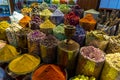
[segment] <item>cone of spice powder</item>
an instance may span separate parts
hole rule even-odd
[[[8,67],[9,71],[11,71],[13,74],[22,75],[29,73],[33,71],[37,68],[40,63],[40,58],[38,56],[34,56],[29,54],[25,54],[18,56],[18,57],[9,63]],[[24,65],[23,66],[23,64],[24,64]]]
[[[66,79],[66,75],[65,71],[62,70],[59,66],[52,64],[45,64],[47,65],[43,65],[38,68],[33,74],[32,76],[32,80],[68,80]]]

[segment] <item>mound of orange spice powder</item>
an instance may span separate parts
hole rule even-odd
[[[60,67],[56,65],[50,64],[45,64],[47,65],[43,65],[34,72],[32,76],[32,80],[66,80],[65,73],[66,72],[62,71]]]

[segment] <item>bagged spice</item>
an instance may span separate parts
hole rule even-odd
[[[64,18],[64,24],[70,25],[74,25],[75,26],[79,24],[79,19],[80,19],[74,12],[70,12],[70,13],[65,15]]]
[[[26,27],[28,27],[28,25],[31,20],[32,19],[28,16],[26,15],[19,21],[19,25],[25,28]]]
[[[93,14],[85,14],[87,15],[83,18],[79,20],[80,24],[85,30],[89,31],[94,30],[94,29],[96,25],[96,21],[92,15]]]
[[[111,53],[120,52],[120,35],[116,36],[111,36],[109,40],[108,47],[107,45],[106,53]]]
[[[40,29],[39,26],[42,22],[42,21],[39,15],[34,15],[32,18],[31,23],[30,21],[31,27],[32,30]]]
[[[48,4],[45,2],[44,2],[41,4],[40,4],[39,8],[40,6],[40,11],[47,9],[48,9]]]
[[[103,66],[105,58],[105,53],[99,49],[92,46],[85,46],[87,47],[82,47],[80,50],[81,55],[80,53],[79,55],[78,62],[76,72],[78,74],[83,74],[89,76],[94,76],[97,80],[99,76]]]
[[[40,26],[40,30],[45,33],[47,34],[48,33],[52,33],[53,29],[57,26],[55,25],[48,19],[46,21],[45,19],[45,23],[44,21]]]
[[[40,45],[41,57],[44,63],[55,63],[56,62],[57,50],[58,41],[55,37],[51,35],[47,35],[41,42]]]
[[[65,4],[62,4],[57,8],[65,14],[66,14],[71,11],[70,10],[69,6]]]
[[[76,27],[76,31],[73,37],[72,38],[73,40],[80,44],[80,46],[83,46],[85,42],[86,33],[84,29],[78,25]]]
[[[74,5],[75,3],[75,1],[73,0],[68,0],[68,4],[70,5]]]
[[[4,43],[0,43],[1,47],[0,52],[0,62],[9,62],[10,61],[20,54],[20,53],[17,52],[16,48],[10,45]]]
[[[64,14],[58,9],[56,9],[54,13],[53,11],[53,14],[51,16],[51,22],[52,22],[57,25],[59,25],[59,24],[64,22]]]
[[[38,30],[33,30],[33,31],[27,34],[28,45],[28,49],[29,53],[32,53],[40,55],[40,48],[39,43],[42,42],[40,41],[44,39],[46,35]]]
[[[9,23],[6,21],[1,21],[0,24],[0,40],[6,40],[7,42],[6,34],[6,30],[9,26]]]
[[[8,68],[12,73],[20,75],[29,73],[33,71],[37,68],[40,63],[40,58],[38,56],[34,56],[29,54],[25,54],[18,56],[18,57],[9,63]],[[24,64],[24,65],[23,66],[23,64]]]
[[[96,80],[96,78],[94,77],[90,77],[83,75],[78,75],[76,76],[75,76],[69,79],[70,80]]]
[[[72,10],[75,14],[81,18],[83,17],[84,9],[83,9],[78,5],[77,4],[73,6],[72,9]]]
[[[48,9],[52,12],[53,12],[59,7],[56,5],[52,4],[48,6],[50,7]]]
[[[116,53],[112,54],[108,54],[106,55],[106,59],[102,72],[100,79],[101,80],[120,80],[120,73],[119,75],[120,71],[120,53]]]
[[[26,7],[22,9],[21,8],[21,13],[24,15],[30,15],[31,11],[32,13],[32,8]]]
[[[15,33],[20,32],[18,31],[22,29],[22,28],[19,24],[15,23],[11,23],[10,27],[6,29],[6,33],[9,44],[14,45],[12,46],[18,47],[18,45],[17,34]]]
[[[52,0],[52,4],[59,4],[60,2],[60,0]]]
[[[53,34],[58,40],[62,40],[66,39],[64,28],[64,24],[61,24],[59,25],[53,29]]]
[[[49,19],[49,18],[52,14],[52,12],[48,9],[44,9],[44,11],[43,9],[41,13],[40,11],[40,15],[43,20]]]
[[[106,50],[109,40],[109,36],[103,32],[101,31],[89,31],[91,32],[87,32],[86,39],[85,45],[86,43],[86,45],[90,45],[100,49],[104,51]]]
[[[27,38],[27,34],[31,32],[31,29],[27,28],[22,28],[18,33],[17,31],[17,35],[18,45],[18,49],[19,47],[22,51],[23,52],[28,52],[28,44],[27,40],[28,42]]]
[[[60,4],[67,4],[67,0],[60,0]]]
[[[33,74],[32,76],[32,80],[67,80],[67,77],[65,71],[60,68],[59,66],[52,64],[45,64],[47,65],[43,65],[38,68]]]

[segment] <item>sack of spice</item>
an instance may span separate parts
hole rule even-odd
[[[79,20],[81,27],[83,27],[86,31],[90,31],[95,29],[96,23],[96,21],[92,15],[93,14],[86,14],[85,17]]]
[[[19,25],[25,28],[25,27],[29,27],[29,22],[30,24],[31,18],[29,16],[25,15],[19,22]]]
[[[81,18],[83,18],[84,9],[83,9],[78,5],[77,4],[72,7],[72,11],[78,16]]]
[[[48,18],[47,20],[45,20],[41,25],[40,23],[40,28],[41,32],[43,32],[47,34],[52,33],[54,28],[56,27],[56,25],[52,23]]]
[[[28,49],[29,53],[31,53],[35,54],[40,55],[40,48],[39,44],[41,41],[42,40],[46,37],[46,35],[38,30],[35,30],[31,31],[31,32],[27,34],[28,45]]]
[[[42,20],[44,20],[49,19],[49,18],[52,14],[52,12],[48,9],[44,9],[44,11],[43,9],[41,13],[40,11],[40,16]]]
[[[64,28],[64,24],[61,24],[59,25],[53,29],[53,34],[58,40],[62,40],[66,39]]]
[[[108,54],[106,55],[106,59],[102,72],[100,79],[101,80],[120,80],[120,53],[115,53],[113,54]]]
[[[52,23],[55,23],[53,24],[58,25],[64,22],[64,14],[58,9],[56,9],[54,13],[53,11],[53,14],[52,14],[50,19]]]
[[[66,14],[71,11],[70,10],[70,9],[68,5],[66,4],[62,4],[57,8],[65,14]]]
[[[39,9],[40,7],[40,11],[45,10],[43,9],[48,9],[48,4],[46,2],[42,2],[44,3],[40,4]]]
[[[83,46],[85,43],[85,39],[86,33],[84,29],[78,25],[76,27],[76,31],[73,37],[72,38],[73,40],[80,44],[80,46]]]
[[[51,35],[47,35],[44,39],[42,39],[40,44],[40,48],[41,54],[40,52],[42,60],[44,63],[55,63],[56,62],[57,50],[58,41],[55,37]]]
[[[29,27],[33,30],[40,29],[39,26],[42,22],[42,21],[39,15],[35,15],[31,18],[33,19],[30,21],[31,26]]]
[[[18,48],[20,48],[22,52],[28,52],[28,44],[27,40],[28,42],[27,37],[27,33],[28,35],[31,31],[31,29],[27,28],[21,28],[23,29],[19,30],[20,31],[16,33],[17,35],[18,44]]]
[[[9,26],[10,24],[6,21],[1,21],[0,24],[0,40],[4,40],[7,41],[6,30]]]
[[[20,75],[24,75],[33,71],[37,68],[40,63],[40,58],[38,56],[34,56],[26,53],[26,54],[21,55],[19,56],[15,59],[10,62],[8,66],[8,70],[14,74]],[[24,65],[23,66],[23,64],[24,64]],[[16,66],[17,66],[17,67],[16,68]]]
[[[18,47],[18,44],[17,37],[16,33],[20,31],[19,30],[23,29],[22,28],[19,24],[15,23],[11,23],[9,28],[6,29],[6,33],[9,44],[14,45],[12,46]]]
[[[90,45],[100,49],[104,51],[105,51],[109,41],[109,36],[108,36],[102,31],[97,30],[88,32],[87,31],[86,38],[85,44],[87,45]]]
[[[82,47],[80,50],[80,54],[79,54],[77,67],[76,74],[83,74],[87,76],[94,76],[97,80],[99,76],[103,66],[105,58],[105,53],[99,49],[92,46],[84,46],[86,47]]]
[[[60,4],[60,0],[52,0],[52,4]]]
[[[67,0],[60,0],[60,4],[67,4]]]
[[[44,64],[46,65],[42,65],[33,73],[32,78],[32,80],[67,80],[67,76],[65,71],[58,66],[53,64]]]
[[[111,36],[109,40],[108,47],[107,45],[106,53],[111,53],[120,52],[120,35],[116,36]]]
[[[96,78],[94,77],[90,77],[83,75],[78,75],[76,76],[75,76],[69,79],[70,80],[96,80]]]
[[[21,13],[24,15],[28,15],[29,16],[32,11],[32,8],[27,7],[23,7],[25,8],[21,9]]]
[[[71,13],[65,15],[64,18],[64,24],[69,25],[74,25],[75,26],[79,24],[79,22],[80,18],[73,12],[69,12]]]
[[[52,12],[53,12],[59,7],[56,5],[52,4],[48,6],[50,7],[48,9]]]
[[[21,53],[17,52],[16,48],[13,46],[9,45],[2,41],[0,41],[0,63],[8,62],[15,58],[16,57]]]

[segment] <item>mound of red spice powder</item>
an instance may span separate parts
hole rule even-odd
[[[43,65],[39,68],[33,73],[32,80],[66,80],[65,73],[65,71],[61,70],[61,68],[59,66],[51,64],[45,64],[47,65]]]

